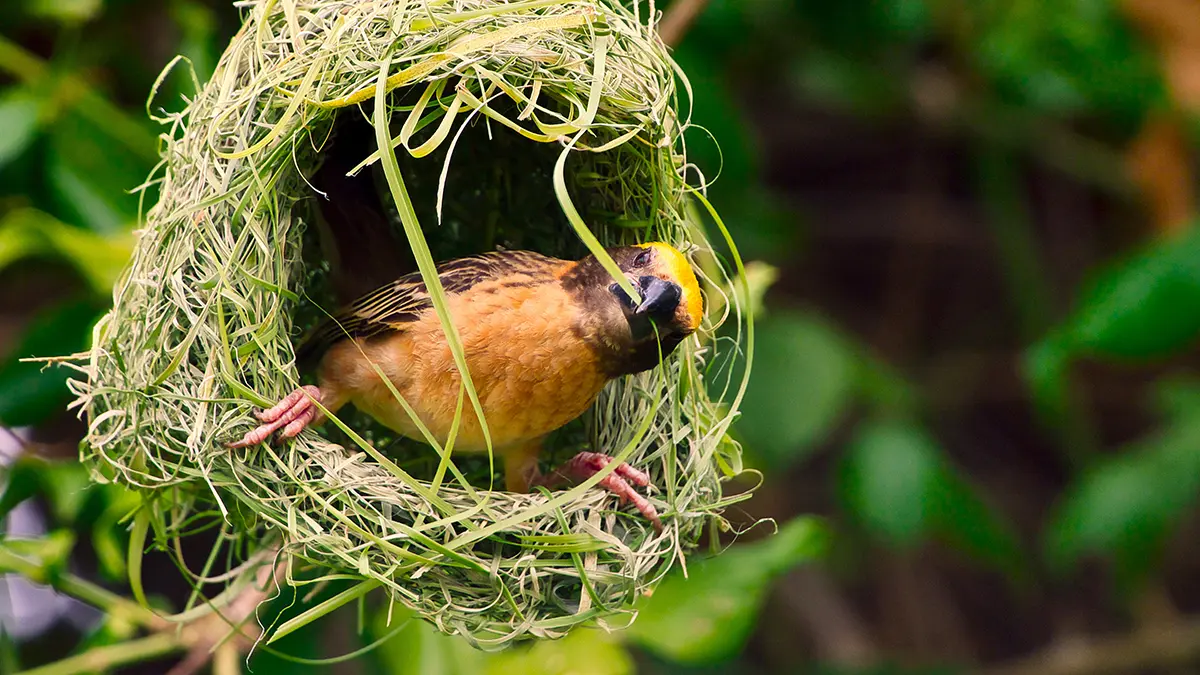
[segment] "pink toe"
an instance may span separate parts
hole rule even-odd
[[[280,436],[284,438],[291,438],[297,435],[312,421],[315,416],[316,409],[310,406],[299,414],[296,418],[287,424],[280,433]]]

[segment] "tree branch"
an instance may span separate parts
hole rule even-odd
[[[150,636],[113,645],[92,648],[81,654],[57,661],[48,665],[23,672],[19,675],[75,675],[84,673],[105,672],[122,665],[149,660],[180,650],[184,646],[176,636],[167,632],[161,632]]]
[[[700,15],[707,5],[707,0],[675,0],[665,12],[658,26],[658,32],[663,42],[669,46],[677,46],[696,19]]]
[[[1057,644],[1038,654],[1004,665],[984,671],[984,675],[1102,675],[1110,673],[1138,672],[1146,669],[1187,663],[1200,657],[1200,618],[1171,626],[1100,639],[1075,639]]]

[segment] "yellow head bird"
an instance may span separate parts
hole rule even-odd
[[[481,403],[494,449],[504,460],[507,489],[524,493],[532,486],[587,479],[612,460],[602,453],[583,452],[545,477],[537,464],[544,436],[583,414],[610,379],[651,369],[699,327],[704,310],[699,284],[684,254],[664,243],[606,249],[642,297],[636,305],[593,255],[571,262],[527,251],[502,251],[453,260],[438,266],[438,274],[465,351],[466,362]],[[301,366],[317,362],[317,385],[301,387],[258,416],[263,423],[229,447],[244,447],[261,443],[277,430],[284,439],[324,420],[314,401],[334,413],[348,402],[400,434],[423,441],[424,437],[380,376],[386,377],[440,444],[448,438],[459,401],[460,376],[420,274],[409,274],[362,297],[312,333],[296,353]],[[624,463],[599,483],[660,526],[655,508],[633,488],[649,485],[646,474]],[[481,426],[469,408],[461,418],[454,449],[481,452],[487,448]]]

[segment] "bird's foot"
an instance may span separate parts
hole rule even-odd
[[[621,463],[598,483],[599,486],[617,495],[622,503],[631,502],[642,515],[651,521],[657,531],[662,531],[662,524],[655,508],[643,495],[636,491],[635,487],[646,487],[650,484],[649,477],[643,472],[625,463]],[[538,482],[548,487],[566,480],[583,481],[599,472],[614,460],[610,456],[599,453],[585,451],[580,453]]]
[[[247,433],[238,441],[225,444],[229,448],[242,448],[262,443],[274,432],[281,429],[280,434],[281,438],[290,438],[296,436],[310,423],[315,419],[318,409],[314,403],[321,400],[321,392],[316,386],[309,385],[298,388],[271,408],[255,414],[263,424]]]

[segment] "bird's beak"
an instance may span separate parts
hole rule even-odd
[[[642,301],[635,311],[635,315],[659,319],[668,319],[673,317],[682,297],[682,290],[680,286],[672,282],[651,276],[641,276],[638,281]]]

